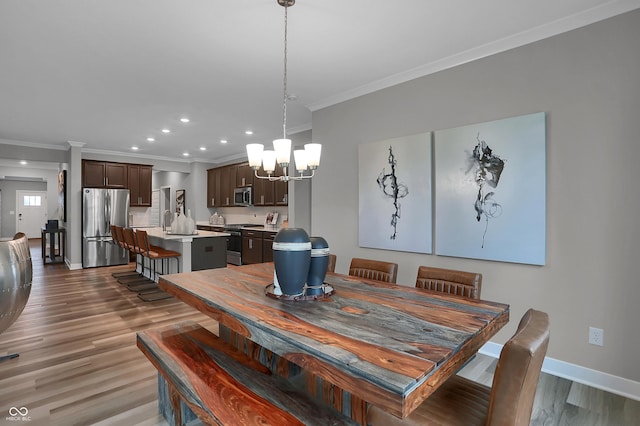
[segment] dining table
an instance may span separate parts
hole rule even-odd
[[[468,298],[401,285],[386,283],[329,272],[324,279],[324,290],[317,297],[297,299],[275,295],[273,291],[274,273],[273,262],[160,276],[159,285],[162,290],[218,321],[220,336],[271,368],[273,372],[294,381],[303,376],[307,391],[362,424],[366,425],[366,410],[369,403],[378,406],[400,418],[406,417],[443,383],[469,361],[509,320],[509,305],[502,303]]]

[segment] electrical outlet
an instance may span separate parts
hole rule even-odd
[[[601,329],[593,327],[589,327],[589,342],[590,344],[599,346],[603,346],[604,340],[604,334],[603,329]]]

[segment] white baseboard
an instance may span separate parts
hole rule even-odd
[[[68,259],[65,259],[65,262],[69,270],[73,270],[82,269],[82,263],[77,263],[73,264],[68,261]]]
[[[640,382],[633,381],[628,379],[562,361],[547,357],[546,356],[542,367],[542,371],[557,377],[563,378],[598,389],[625,397],[634,400],[640,401]],[[479,353],[494,358],[498,358],[503,345],[491,342],[487,342],[479,351]]]

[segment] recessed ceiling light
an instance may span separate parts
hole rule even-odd
[[[20,163],[22,165],[26,165],[28,164],[26,160],[21,160]]]
[[[206,151],[208,149],[204,146],[201,146],[199,149],[202,151]]]
[[[188,152],[184,152],[183,155],[184,156],[186,157],[190,155],[189,154]]]
[[[225,144],[228,142],[226,139],[222,139],[221,141],[220,139],[220,143]]]
[[[183,117],[184,118],[180,118],[180,121],[183,123],[189,123],[190,121],[190,119],[189,118]]]
[[[155,140],[156,139],[152,137],[148,137],[146,140],[149,142],[154,142]]]
[[[171,132],[170,129],[164,128],[163,130],[162,128],[162,133],[165,133],[166,134]]]
[[[246,130],[245,133],[247,135],[252,135],[253,133],[253,131],[251,130]]]
[[[137,146],[132,146],[131,149],[133,150],[137,150],[140,148]]]

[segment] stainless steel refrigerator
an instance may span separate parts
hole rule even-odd
[[[82,263],[84,268],[103,266],[119,265],[128,263],[128,252],[116,244],[112,239],[110,225],[128,227],[130,193],[128,189],[114,189],[84,188],[82,191],[83,195],[82,206]]]

